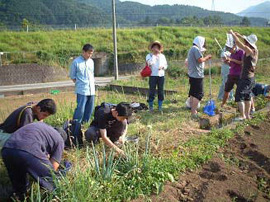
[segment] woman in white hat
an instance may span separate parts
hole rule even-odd
[[[241,74],[239,83],[237,87],[235,101],[238,102],[238,105],[240,113],[240,117],[235,120],[238,120],[251,119],[250,112],[251,106],[252,88],[254,87],[255,83],[255,71],[258,59],[258,50],[256,44],[257,40],[257,36],[254,34],[249,35],[251,36],[243,36],[240,34],[231,30],[230,31],[235,41],[236,45],[240,48],[245,51],[244,57],[243,60],[243,66]]]
[[[156,86],[158,89],[158,107],[159,111],[162,111],[162,106],[164,98],[164,81],[165,71],[168,67],[166,57],[162,54],[163,50],[163,45],[158,41],[154,41],[149,45],[149,49],[151,52],[146,57],[146,61],[152,71],[151,75],[149,79],[149,98],[148,96],[149,110],[153,112],[153,103],[155,98]]]

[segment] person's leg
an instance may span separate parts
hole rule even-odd
[[[191,104],[191,113],[192,115],[196,115],[197,113],[198,103],[199,105],[200,100],[195,97],[191,96],[192,101]]]
[[[226,103],[229,97],[229,92],[224,91],[226,92],[224,92],[223,101],[221,107],[223,107]]]
[[[97,144],[99,141],[100,136],[99,129],[96,127],[92,126],[91,125],[85,133],[85,137],[86,141],[90,142],[94,142],[92,143]]]
[[[224,93],[225,87],[226,82],[228,77],[228,72],[225,70],[223,69],[227,67],[223,66],[222,65],[222,70],[221,74],[222,78],[222,82],[220,86],[218,97],[219,100],[223,100]]]
[[[251,119],[250,113],[251,109],[251,101],[245,101],[245,115],[246,119]]]
[[[83,95],[77,94],[77,106],[74,113],[73,120],[74,120],[80,123],[82,122],[83,114],[84,116],[85,107],[87,100],[87,96]]]
[[[234,84],[234,77],[230,75],[227,76],[227,82],[226,80],[225,86],[223,100],[221,106],[222,107],[226,104],[229,97],[231,91],[232,91]]]
[[[84,114],[82,121],[84,123],[88,122],[90,119],[94,109],[95,99],[95,95],[90,95],[92,96],[87,96],[87,101],[85,105],[85,109]]]
[[[13,189],[16,196],[19,200],[24,201],[25,195],[27,191],[29,185],[25,163],[24,159],[23,158],[21,154],[20,156],[21,151],[12,149],[4,148],[2,151],[2,155],[3,161],[7,169],[9,177],[11,181]]]
[[[162,106],[164,98],[164,86],[165,78],[164,76],[162,77],[158,77],[158,107],[159,111],[162,111]]]
[[[50,161],[48,160],[42,160],[30,154],[29,153],[29,157],[26,160],[27,166],[27,171],[35,180],[41,187],[49,191],[53,191],[55,189],[55,185],[53,181],[53,176],[52,176],[54,172],[53,167]]]
[[[241,102],[238,102],[238,106],[240,114],[240,119],[246,119],[247,118],[245,114],[246,110],[245,107],[245,103],[243,101],[239,101]]]
[[[149,97],[148,95],[149,110],[152,111],[153,109],[153,102],[155,98],[156,87],[157,83],[157,77],[151,76],[149,79]]]

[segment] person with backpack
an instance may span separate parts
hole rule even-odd
[[[124,155],[124,151],[119,148],[115,143],[115,142],[119,141],[119,143],[124,143],[127,130],[128,126],[128,119],[132,114],[132,110],[128,103],[121,102],[120,104],[114,105],[107,103],[103,103],[99,106],[96,107],[94,115],[94,119],[85,133],[85,139],[89,142],[93,142],[94,144],[98,144],[100,137],[104,143],[111,148],[113,148],[119,155]]]
[[[16,201],[24,201],[29,188],[28,173],[37,182],[38,182],[40,186],[48,191],[52,191],[55,189],[55,185],[53,181],[53,173],[58,171],[64,148],[64,142],[67,136],[64,130],[59,128],[54,128],[42,122],[35,122],[22,127],[13,133],[5,143],[1,151],[3,160],[13,187],[13,195],[10,197],[14,197]]]
[[[151,68],[152,72],[150,77],[149,80],[149,95],[148,97],[149,109],[151,113],[153,111],[153,107],[156,91],[156,87],[158,90],[158,108],[160,112],[162,112],[162,108],[164,97],[164,89],[165,75],[165,71],[168,67],[167,60],[163,53],[162,55],[163,50],[163,46],[159,41],[155,41],[149,45],[149,49],[151,52],[146,57],[146,61],[147,65]]]
[[[37,103],[37,104],[33,102],[28,103],[25,105],[20,107],[11,113],[1,125],[0,123],[0,130],[4,133],[13,133],[20,128],[26,125],[31,123],[35,120],[41,121],[51,115],[55,114],[57,109],[54,100],[50,99],[44,99]]]
[[[197,110],[198,106],[204,95],[203,89],[203,85],[204,71],[205,62],[211,59],[213,57],[210,55],[205,56],[207,57],[203,57],[203,54],[206,50],[206,42],[205,38],[201,36],[197,36],[194,40],[193,42],[193,46],[191,48],[188,53],[188,72],[190,87],[189,93],[192,118],[196,119],[198,118],[198,114]]]

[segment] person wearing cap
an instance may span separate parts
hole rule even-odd
[[[0,126],[0,134],[2,130],[3,133],[12,133],[19,129],[20,128],[26,125],[34,122],[34,120],[42,121],[43,120],[51,115],[55,114],[57,110],[54,100],[50,99],[44,99],[37,103],[31,102],[27,103],[27,104],[20,107],[12,112]]]
[[[258,59],[258,50],[256,44],[257,40],[257,36],[254,34],[249,35],[251,36],[243,36],[240,34],[231,30],[229,31],[232,35],[237,46],[245,51],[244,57],[243,60],[243,66],[241,74],[239,83],[236,90],[236,95],[235,100],[238,104],[239,109],[240,113],[240,117],[236,118],[236,120],[240,120],[239,121],[247,119],[251,119],[250,112],[251,108],[251,104],[252,90],[255,84],[255,71]]]
[[[226,60],[228,64],[229,62],[230,68],[229,72],[225,86],[223,100],[221,106],[222,107],[225,105],[229,97],[229,95],[233,89],[236,84],[236,87],[239,81],[242,68],[242,60],[244,55],[244,51],[240,49],[235,44],[231,47],[228,47],[229,52],[231,53],[230,58],[229,56]]]
[[[127,130],[127,120],[132,114],[132,110],[130,106],[126,103],[123,102],[116,105],[117,106],[110,104],[106,103],[102,103],[102,105],[96,107],[94,115],[94,119],[85,133],[85,137],[88,142],[92,142],[95,144],[99,142],[99,138],[101,138],[105,144],[116,151],[119,155],[124,155],[124,151],[119,148],[115,143],[115,142],[119,141],[119,143],[124,143]]]
[[[224,93],[225,87],[225,85],[227,81],[230,69],[229,63],[227,59],[231,56],[231,54],[228,50],[230,49],[229,45],[226,44],[222,52],[221,53],[221,61],[222,63],[221,68],[222,84],[220,86],[218,97],[219,100],[223,100]],[[232,99],[233,101],[233,91],[231,91],[229,96],[231,101]]]
[[[67,136],[64,130],[54,128],[42,122],[35,122],[27,125],[14,132],[7,141],[6,141],[2,150],[2,157],[14,190],[14,196],[19,200],[24,201],[25,196],[29,187],[28,174],[33,177],[34,180],[38,182],[41,187],[49,191],[53,191],[55,187],[53,180],[52,171],[57,171],[61,160],[64,147],[64,141],[66,140]]]
[[[194,40],[193,42],[193,46],[191,48],[188,53],[188,72],[190,87],[189,93],[191,110],[192,118],[198,118],[198,113],[197,111],[198,105],[204,96],[203,87],[204,70],[205,62],[209,60],[213,56],[209,55],[205,56],[207,57],[203,57],[203,54],[206,50],[206,42],[205,38],[201,36],[197,36]]]
[[[159,111],[162,111],[162,106],[164,98],[164,89],[165,75],[165,71],[168,67],[167,61],[165,56],[166,55],[162,54],[163,50],[163,46],[159,41],[155,41],[149,45],[149,49],[151,52],[146,57],[146,62],[151,69],[152,71],[151,75],[149,79],[149,94],[148,98],[149,108],[150,111],[153,111],[153,105],[155,97],[156,89],[157,86],[158,94],[158,107]]]

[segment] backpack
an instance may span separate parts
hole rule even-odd
[[[63,129],[64,129],[67,135],[67,140],[65,142],[65,146],[66,148],[81,147],[83,144],[83,135],[81,129],[81,124],[73,120],[66,120],[63,125]],[[76,134],[75,136],[75,128],[76,126],[79,127],[77,136]]]

